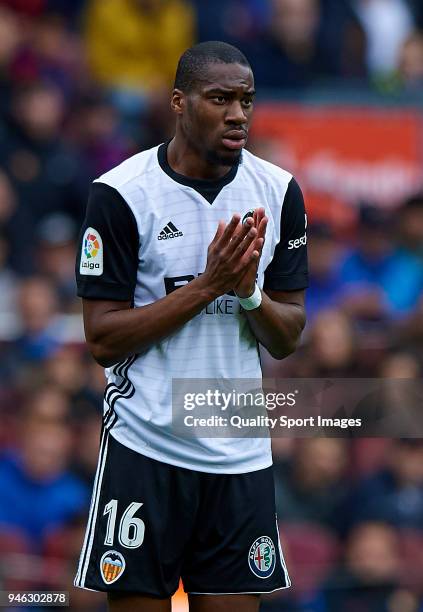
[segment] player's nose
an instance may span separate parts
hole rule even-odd
[[[232,104],[228,107],[228,111],[226,117],[226,123],[232,123],[238,125],[242,125],[247,123],[248,119],[240,101],[234,100]]]

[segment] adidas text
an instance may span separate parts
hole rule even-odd
[[[165,240],[178,237],[183,236],[183,235],[182,231],[177,231],[179,232],[176,232],[168,234],[159,234],[158,236],[158,240]]]

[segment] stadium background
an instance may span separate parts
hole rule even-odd
[[[181,52],[195,41],[217,39],[237,44],[252,62],[259,94],[250,150],[293,171],[306,194],[311,282],[307,300],[308,322],[299,351],[281,363],[265,358],[266,372],[272,376],[420,378],[423,360],[423,172],[423,9],[419,0],[99,0],[1,0],[0,9],[0,589],[63,589],[71,591],[71,610],[104,610],[104,596],[75,589],[71,586],[83,531],[96,459],[102,407],[103,373],[84,348],[80,301],[75,298],[74,261],[76,238],[91,180],[136,151],[157,144],[173,132],[168,97],[176,62]],[[277,502],[282,538],[295,588],[272,595],[261,605],[264,612],[415,612],[423,609],[423,446],[419,440],[322,438],[305,440],[277,439],[274,444]],[[176,596],[175,609],[185,610],[182,595]]]

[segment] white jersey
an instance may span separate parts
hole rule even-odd
[[[276,290],[292,290],[307,287],[306,241],[305,236],[306,220],[301,192],[291,174],[243,150],[240,164],[219,181],[195,181],[174,173],[167,163],[165,144],[132,157],[96,180],[93,184],[81,237],[77,266],[78,294],[86,299],[131,300],[135,309],[153,303],[200,275],[206,269],[207,249],[215,233],[219,220],[229,221],[236,211],[243,216],[256,207],[264,207],[269,221],[257,278],[258,286]],[[105,412],[109,419],[111,411],[116,415],[110,435],[126,446],[153,459],[190,469],[218,473],[244,473],[268,467],[272,462],[269,438],[187,438],[176,435],[172,427],[172,379],[261,379],[261,371],[258,344],[235,295],[226,294],[216,299],[182,327],[162,341],[106,370]]]

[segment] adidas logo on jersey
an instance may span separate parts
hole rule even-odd
[[[168,222],[167,224],[159,234],[158,237],[157,235],[158,240],[165,240],[178,237],[183,236],[183,232],[177,229],[173,223],[172,222]]]

